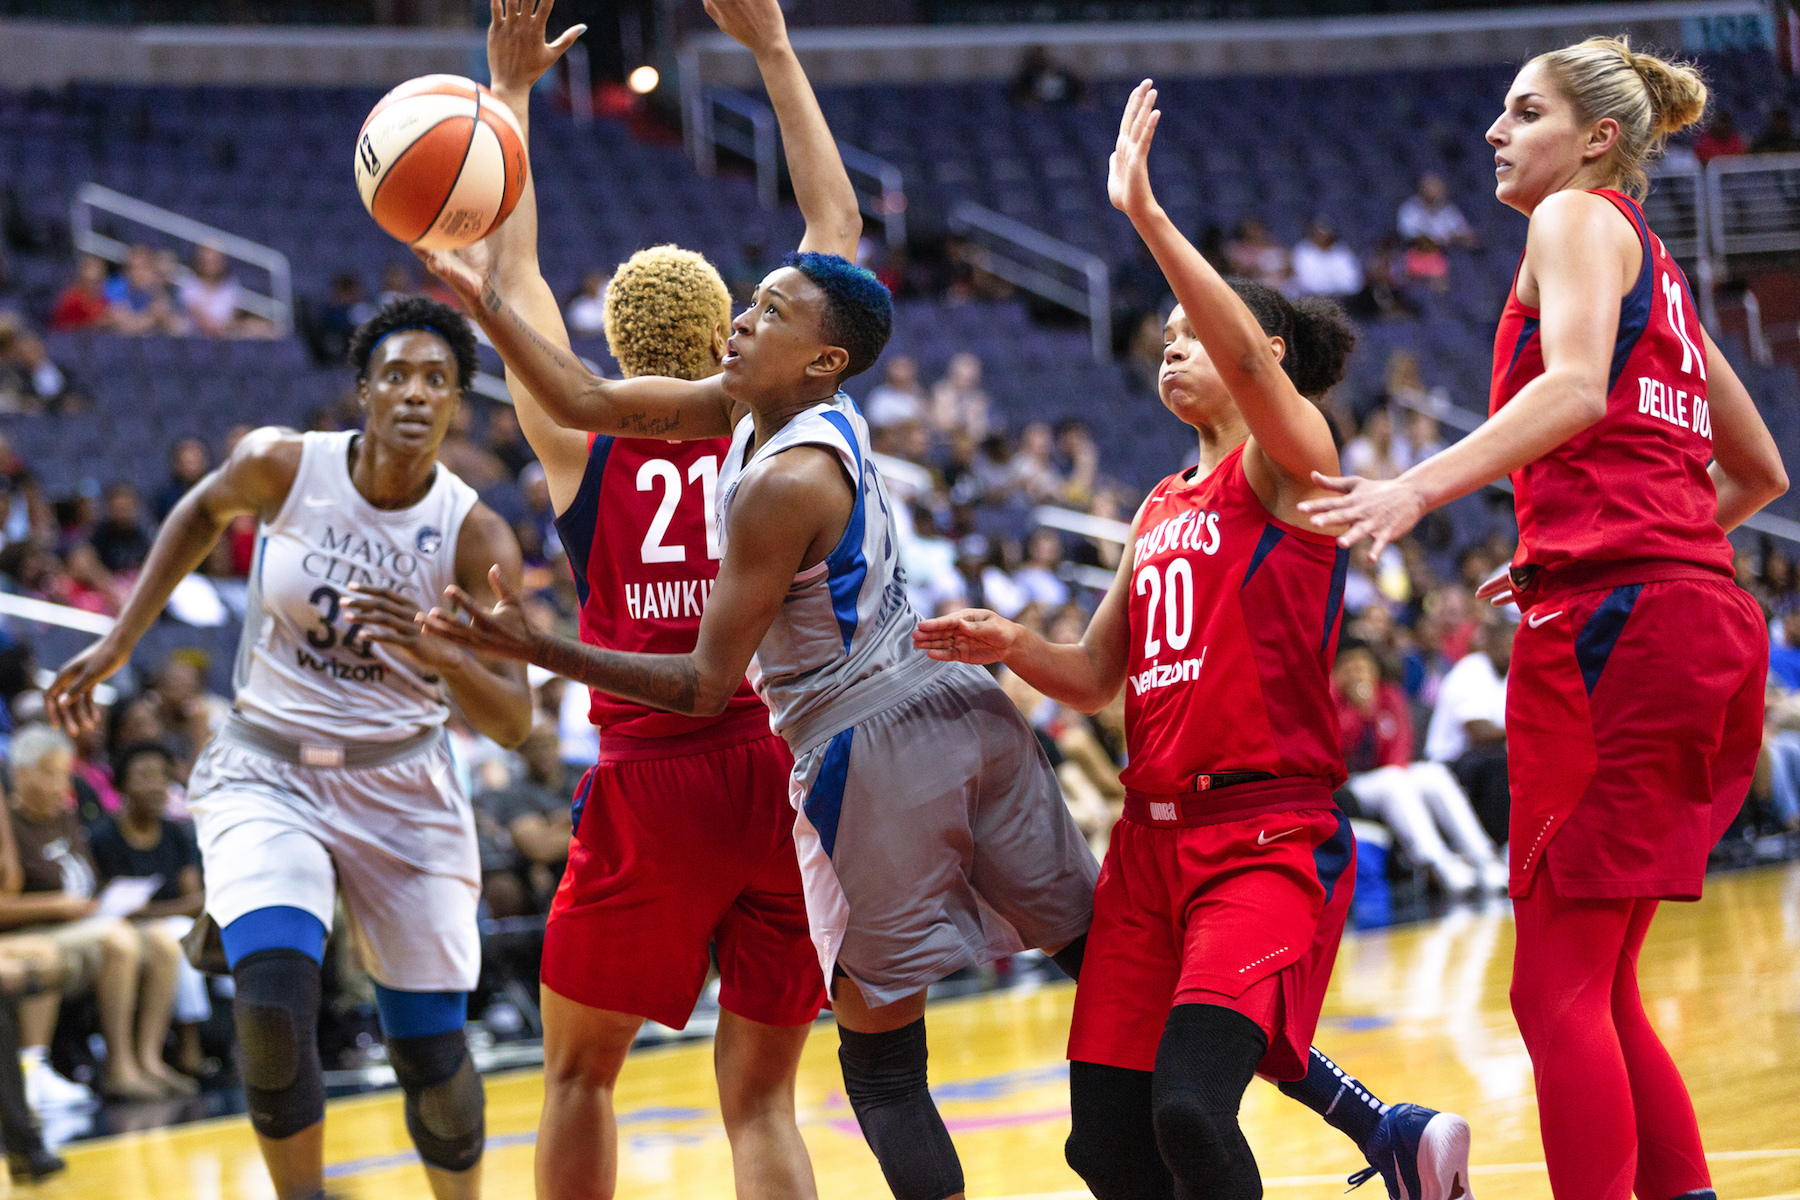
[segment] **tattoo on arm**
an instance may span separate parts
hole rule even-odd
[[[625,414],[621,414],[618,418],[620,424],[629,432],[640,435],[653,437],[666,435],[678,429],[680,425],[680,412],[665,414],[653,414],[642,411]]]
[[[691,655],[642,654],[605,650],[560,637],[543,638],[536,664],[561,676],[625,699],[689,716],[695,714],[700,687],[699,673]]]
[[[559,368],[590,374],[584,366],[565,350],[544,337],[515,310],[508,306],[491,283],[485,283],[481,298],[484,306],[489,312],[505,319],[523,336],[553,359]]]

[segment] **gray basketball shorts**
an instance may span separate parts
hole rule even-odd
[[[986,670],[948,663],[922,689],[797,755],[790,790],[797,813],[795,834],[812,934],[829,987],[834,964],[858,985],[871,1008],[893,1003],[961,969],[1033,947],[1057,948],[1088,930],[1099,867],[1064,803],[1053,770],[1029,725]]]

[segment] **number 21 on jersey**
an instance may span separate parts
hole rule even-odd
[[[717,455],[706,455],[689,464],[684,482],[682,470],[669,459],[648,459],[640,465],[635,482],[637,492],[652,492],[660,489],[660,500],[641,545],[641,562],[648,563],[687,562],[688,548],[681,544],[669,544],[665,541],[682,499],[685,487],[698,483],[703,510],[707,559],[716,560],[722,558],[715,507],[719,464]]]

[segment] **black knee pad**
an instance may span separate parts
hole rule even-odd
[[[1237,1121],[1240,1102],[1267,1048],[1267,1038],[1254,1021],[1232,1010],[1213,1005],[1187,1004],[1172,1009],[1158,1051],[1152,1087],[1152,1117],[1158,1149],[1173,1176],[1189,1193],[1224,1200],[1258,1200],[1263,1194],[1259,1170]]]
[[[840,1026],[840,1059],[846,1092],[861,1129],[896,1200],[942,1200],[964,1190],[964,1178],[956,1151],[928,1090],[925,1022],[922,1018],[900,1029],[878,1034],[857,1033]]]
[[[240,959],[232,974],[236,985],[234,1017],[238,1041],[238,1060],[253,1128],[262,1136],[274,1139],[289,1138],[324,1118],[324,1086],[317,1046],[317,1023],[321,997],[320,965],[299,950],[279,948],[257,951]]]
[[[1098,1200],[1173,1200],[1173,1179],[1158,1150],[1152,1119],[1152,1073],[1079,1061],[1070,1062],[1071,1131],[1064,1148],[1068,1165],[1081,1177]]]
[[[418,1037],[388,1039],[387,1056],[405,1093],[405,1114],[408,1131],[422,1160],[428,1165],[452,1172],[466,1171],[480,1161],[485,1140],[484,1088],[467,1051],[464,1033],[460,1030]]]

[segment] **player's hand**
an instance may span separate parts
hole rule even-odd
[[[1512,580],[1510,564],[1502,567],[1479,586],[1475,593],[1476,598],[1488,600],[1495,607],[1503,607],[1514,602],[1514,586]]]
[[[430,250],[414,247],[414,252],[427,269],[443,281],[471,308],[478,303],[492,267],[493,256],[491,248],[483,241],[458,250]]]
[[[1315,485],[1342,494],[1335,496],[1301,502],[1297,508],[1310,515],[1314,528],[1344,527],[1337,539],[1339,546],[1349,547],[1367,537],[1374,539],[1369,554],[1370,561],[1378,559],[1383,549],[1410,531],[1426,511],[1426,505],[1413,484],[1403,478],[1386,481],[1374,481],[1359,477],[1331,477],[1316,471],[1310,476]]]
[[[450,585],[444,592],[446,606],[438,606],[418,618],[423,628],[435,636],[478,654],[530,663],[537,649],[539,635],[526,615],[521,598],[508,587],[497,566],[490,569],[489,580],[499,601],[489,610],[480,605],[458,586]]]
[[[1003,661],[1018,639],[1022,627],[990,611],[982,609],[965,609],[945,616],[921,621],[912,633],[914,647],[924,651],[931,659],[985,665]]]
[[[705,10],[721,30],[757,55],[781,49],[788,45],[785,21],[777,0],[704,0]]]
[[[545,27],[555,0],[535,0],[535,10],[533,0],[490,0],[491,19],[487,37],[488,64],[492,89],[510,101],[509,93],[525,93],[568,50],[587,28],[584,24],[573,26],[553,42],[545,43]]]
[[[354,583],[348,586],[343,602],[343,611],[351,622],[360,627],[357,635],[366,642],[383,644],[410,657],[429,673],[450,669],[464,662],[467,657],[461,647],[427,633],[418,623],[418,605],[400,592]]]
[[[93,688],[126,665],[131,650],[118,644],[108,635],[72,658],[59,670],[45,695],[46,713],[51,724],[71,736],[96,728],[99,723],[99,711],[92,698]]]
[[[1148,173],[1148,155],[1161,114],[1155,107],[1157,93],[1149,79],[1145,79],[1133,90],[1123,113],[1116,147],[1109,160],[1108,196],[1113,206],[1131,217],[1154,211],[1156,203]]]

